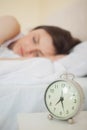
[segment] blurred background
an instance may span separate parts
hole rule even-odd
[[[23,31],[25,31],[30,28],[34,27],[38,25],[47,24],[57,25],[62,27],[66,29],[68,29],[76,36],[81,37],[81,39],[85,39],[87,36],[84,31],[85,28],[87,30],[87,0],[0,0],[0,16],[5,15],[12,15],[16,17],[21,25]],[[78,33],[80,30],[80,34]],[[84,13],[85,11],[86,13]],[[79,23],[79,27],[78,25]]]

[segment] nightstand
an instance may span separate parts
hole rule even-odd
[[[18,115],[18,120],[19,130],[59,130],[57,129],[62,130],[87,130],[87,111],[82,111],[74,118],[75,122],[74,124],[70,124],[66,121],[55,120],[53,119],[54,120],[49,120],[48,117],[48,113],[23,113]]]

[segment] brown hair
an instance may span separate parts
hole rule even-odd
[[[34,30],[39,29],[43,29],[52,37],[53,43],[54,46],[56,50],[56,54],[69,54],[70,51],[73,47],[81,42],[79,39],[73,38],[70,32],[61,28],[60,28],[56,26],[50,26],[44,25],[46,26],[42,25],[44,26],[38,26],[33,29]]]

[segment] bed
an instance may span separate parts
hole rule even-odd
[[[8,130],[6,129],[12,130],[16,130],[17,128],[17,117],[19,113],[30,113],[47,111],[44,104],[44,94],[45,90],[50,83],[55,80],[59,79],[60,75],[67,72],[63,65],[61,63],[57,62],[58,63],[53,63],[49,60],[44,58],[36,58],[32,59],[23,61],[1,61],[0,64],[2,68],[2,69],[0,68],[0,110],[0,129],[3,130]],[[82,87],[85,95],[84,110],[87,110],[87,98],[86,94],[87,90],[87,78],[85,77],[76,77],[75,79]],[[7,69],[6,65],[9,66]],[[4,72],[3,70],[4,68]]]
[[[17,117],[19,113],[26,113],[24,112],[30,113],[47,111],[44,104],[44,92],[46,88],[52,81],[57,80],[60,76],[62,74],[67,72],[76,74],[75,80],[82,86],[85,96],[85,98],[83,110],[87,110],[87,94],[86,96],[87,90],[87,64],[87,60],[86,58],[87,52],[86,50],[84,55],[86,56],[81,57],[82,63],[80,67],[84,67],[81,70],[78,66],[78,64],[81,60],[78,62],[77,57],[75,60],[77,67],[75,70],[76,66],[74,68],[74,63],[70,62],[69,66],[65,66],[66,58],[62,61],[51,62],[50,60],[43,58],[35,58],[23,61],[0,61],[0,130],[16,130],[18,129],[17,124]],[[73,28],[73,21],[69,24],[69,20],[65,25],[65,16],[67,17],[71,16],[70,12],[67,16],[67,10],[73,9],[73,7],[77,8],[77,12],[75,18],[76,18],[80,7],[82,10],[82,14],[84,10],[84,15],[87,15],[87,9],[85,8],[86,2],[87,4],[86,0],[83,0],[83,5],[81,0],[77,0],[79,1],[75,3],[72,3],[72,5],[68,5],[65,13],[65,7],[62,13],[62,17],[64,14],[64,19],[59,17],[61,16],[58,10],[58,14],[56,9],[57,18],[55,14],[56,19],[55,21],[55,17],[53,22],[53,16],[51,16],[47,19],[46,23],[50,24],[59,25],[62,27],[66,27],[74,33],[72,34],[78,34],[76,35],[81,36],[82,40],[86,41],[85,45],[87,46],[87,36],[83,35],[87,33],[87,29],[76,32],[75,26],[76,28],[77,26],[77,22],[74,22],[76,24]],[[71,57],[75,57],[73,52],[67,59],[71,59]],[[78,24],[81,28],[84,26],[84,22],[81,25]],[[58,22],[60,18],[62,22],[58,23]],[[83,49],[81,53],[82,55],[84,51]],[[87,22],[85,22],[85,26],[87,26],[86,24]],[[84,17],[83,16],[83,21],[84,21]],[[86,32],[84,34],[81,33]],[[86,47],[83,48],[86,49]],[[81,7],[82,4],[82,9]],[[79,19],[80,15],[78,18]],[[78,46],[77,49],[78,51]]]

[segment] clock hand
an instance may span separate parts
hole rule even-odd
[[[60,98],[55,105],[57,105],[61,100],[61,96]]]
[[[64,109],[63,100],[64,100],[63,95],[63,90],[61,90],[61,96],[57,103],[54,105],[57,105],[60,101],[62,105],[63,110]]]
[[[58,103],[63,101],[64,99],[65,98],[61,97],[60,98],[55,105],[59,104]]]
[[[63,110],[64,112],[64,106],[63,101],[64,99],[63,96],[61,102]]]
[[[63,110],[64,112],[64,107],[63,100],[64,102],[63,92],[63,88],[61,91],[61,102]]]
[[[64,106],[63,102],[64,98],[62,97],[60,97],[60,98],[55,105],[56,105],[60,102],[61,102],[63,110],[64,112]]]

